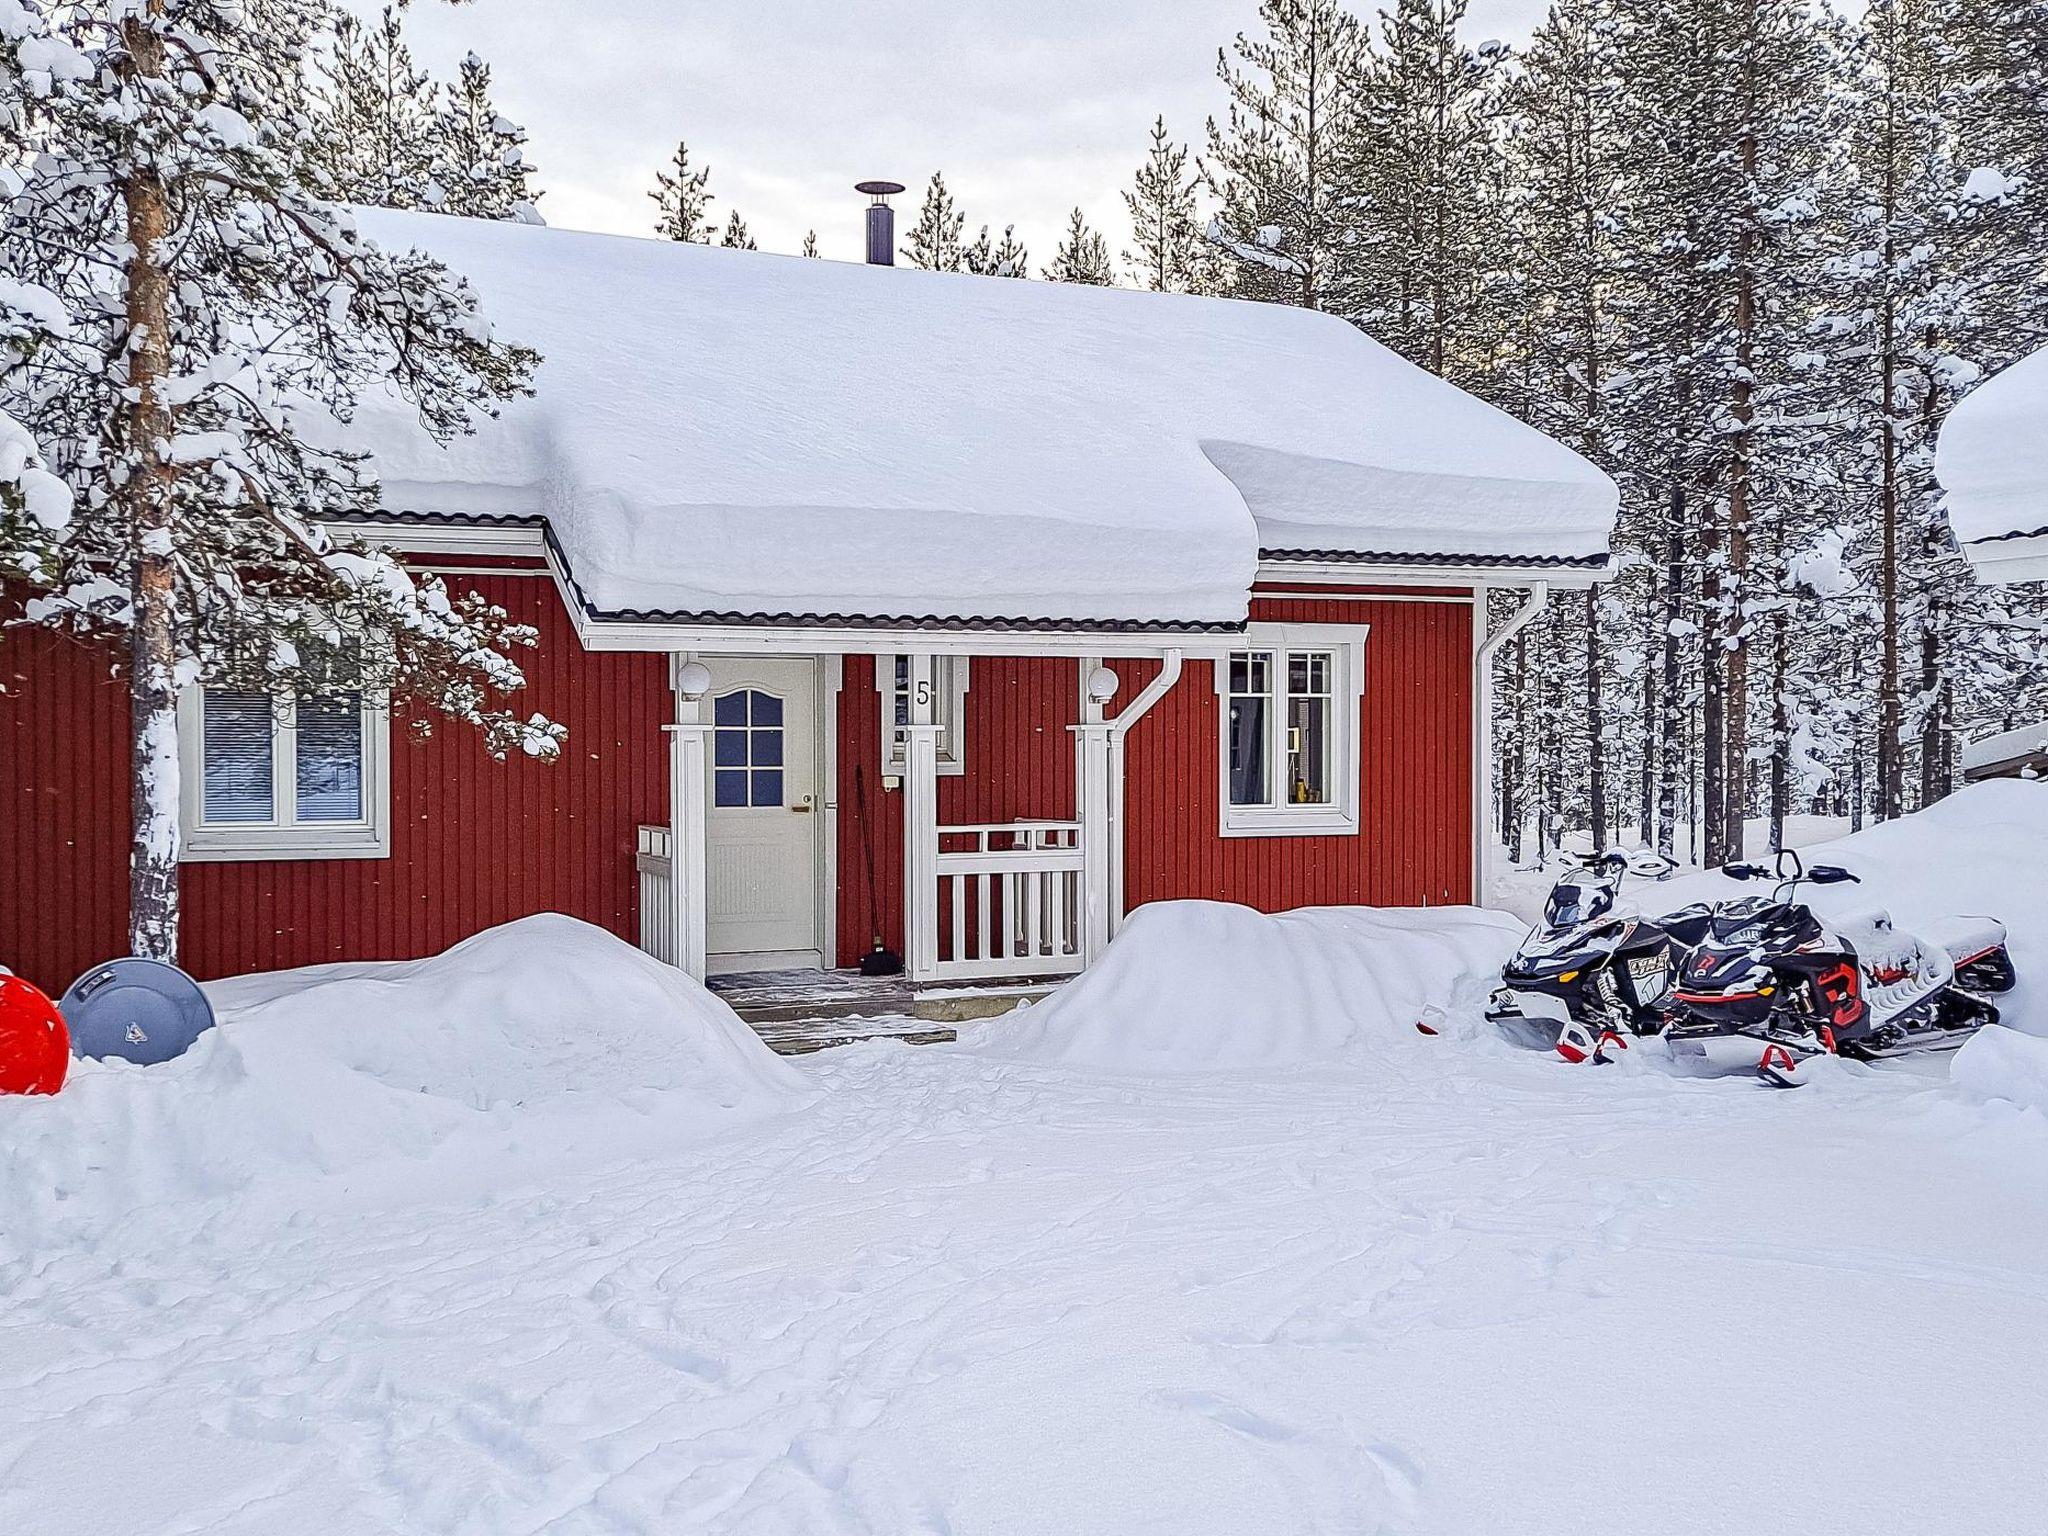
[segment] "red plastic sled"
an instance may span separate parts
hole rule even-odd
[[[19,977],[0,973],[0,1094],[48,1095],[58,1092],[65,1080],[71,1055],[69,1034],[59,1010],[43,992]]]

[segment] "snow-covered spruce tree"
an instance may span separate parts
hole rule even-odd
[[[1259,13],[1266,35],[1256,39],[1240,33],[1231,49],[1219,51],[1218,73],[1230,100],[1224,122],[1209,121],[1204,181],[1220,205],[1208,231],[1231,290],[1241,296],[1325,308],[1344,285],[1346,262],[1355,259],[1356,191],[1345,179],[1356,135],[1355,85],[1362,45],[1361,27],[1339,0],[1262,0]]]
[[[206,682],[279,695],[357,690],[389,694],[392,709],[425,730],[440,716],[472,724],[491,751],[556,756],[563,731],[541,718],[519,719],[498,698],[524,682],[505,649],[536,637],[472,594],[456,599],[433,577],[414,578],[387,554],[325,532],[332,520],[375,510],[378,490],[333,430],[366,390],[394,388],[438,436],[466,431],[472,412],[522,388],[532,356],[493,341],[466,286],[428,257],[378,249],[303,186],[295,162],[302,122],[274,111],[303,71],[305,41],[326,18],[320,0],[81,0],[48,8],[53,36],[84,68],[34,103],[29,130],[38,149],[0,221],[0,257],[7,271],[55,296],[70,334],[47,340],[0,378],[0,406],[27,425],[77,494],[77,510],[58,547],[59,568],[30,615],[46,622],[125,634],[133,740],[131,945],[138,954],[173,957],[177,941],[179,763],[175,713],[181,689]]]
[[[1465,383],[1483,322],[1479,313],[1484,275],[1504,254],[1486,215],[1489,175],[1496,159],[1495,128],[1498,52],[1475,53],[1458,38],[1467,0],[1400,0],[1383,15],[1380,40],[1366,55],[1358,95],[1358,129],[1346,146],[1345,175],[1359,206],[1360,246],[1342,306],[1382,340],[1438,375]]]
[[[1622,239],[1630,196],[1618,130],[1619,37],[1610,0],[1557,0],[1522,56],[1520,69],[1498,104],[1514,126],[1501,143],[1515,190],[1512,200],[1516,238],[1503,244],[1519,253],[1528,357],[1505,404],[1626,481],[1633,462],[1621,420],[1608,419],[1609,394],[1627,387],[1625,321],[1632,274]],[[1454,21],[1454,7],[1407,18],[1402,51],[1376,67],[1375,125],[1398,143],[1438,146],[1426,158],[1459,170],[1472,203],[1480,202],[1485,159],[1471,137],[1493,109],[1483,100],[1480,61],[1458,62],[1455,41],[1423,24]],[[1582,658],[1589,826],[1597,846],[1610,840],[1607,682],[1611,663],[1602,646],[1602,612],[1629,624],[1634,616],[1616,611],[1616,595],[1587,590],[1575,646]],[[1633,485],[1617,546],[1641,553],[1627,564],[1627,587],[1655,585],[1662,507],[1654,485]],[[1464,226],[1441,244],[1476,271],[1494,259],[1468,247],[1487,221],[1441,206],[1446,200],[1427,190],[1422,201],[1439,205],[1430,218],[1398,220],[1426,232],[1441,217]],[[1662,713],[1657,673],[1639,651],[1630,650],[1628,673],[1636,696],[1647,687],[1646,715]],[[1406,70],[1434,106],[1427,114],[1399,107],[1394,59],[1414,55]],[[1420,270],[1456,291],[1456,273],[1444,271],[1431,237]],[[1644,719],[1640,759],[1652,764],[1658,720]],[[1426,167],[1414,183],[1427,188],[1450,184]],[[1648,840],[1656,818],[1653,807],[1638,819]],[[1387,176],[1405,200],[1410,178]],[[1442,136],[1433,131],[1439,117],[1453,130]],[[1387,245],[1406,249],[1412,237],[1396,237]]]
[[[1107,243],[1102,235],[1088,226],[1082,210],[1077,207],[1072,210],[1069,223],[1053,260],[1044,270],[1044,276],[1051,281],[1097,286],[1113,286],[1114,277]]]
[[[377,19],[367,22],[338,7],[322,6],[328,42],[320,61],[312,94],[323,119],[316,132],[300,135],[300,151],[308,163],[308,181],[333,200],[371,206],[410,208],[437,206],[447,193],[434,177],[442,140],[436,91],[426,71],[417,67],[403,35],[402,5],[386,5]]]
[[[1122,252],[1124,262],[1139,285],[1154,291],[1193,293],[1209,292],[1214,284],[1214,254],[1205,237],[1198,217],[1197,178],[1189,167],[1188,149],[1169,140],[1163,115],[1155,120],[1145,161],[1136,174],[1133,187],[1122,194],[1132,225],[1133,247]]]
[[[966,215],[958,210],[940,172],[934,172],[926,190],[917,221],[909,232],[901,253],[911,266],[924,270],[961,271],[965,257],[964,232]]]
[[[689,243],[711,243],[713,227],[708,210],[712,198],[708,189],[710,166],[692,170],[687,143],[679,141],[669,168],[656,173],[656,188],[647,195],[657,203],[659,214],[655,233],[672,240]]]
[[[60,564],[59,543],[71,524],[74,503],[69,485],[47,468],[36,435],[9,412],[0,396],[0,582],[46,586],[55,581]],[[63,88],[89,68],[89,60],[52,38],[39,11],[0,9],[0,152],[11,165],[27,158],[26,115],[27,100]],[[62,342],[69,334],[69,321],[57,296],[43,287],[0,274],[0,378],[11,376],[47,345]]]
[[[737,209],[732,209],[719,242],[724,248],[753,250],[758,248],[746,224]]]
[[[440,110],[437,141],[430,176],[443,194],[436,210],[457,215],[531,223],[542,223],[536,204],[540,195],[531,185],[532,168],[525,159],[526,132],[499,112],[491,99],[490,67],[473,51],[460,62],[457,82],[446,90]]]
[[[963,249],[959,269],[976,275],[1013,278],[1029,278],[1028,250],[1016,237],[1014,226],[1006,226],[1001,242],[992,242],[988,226],[982,226],[975,240]]]

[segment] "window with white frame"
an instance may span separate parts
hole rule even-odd
[[[385,857],[389,852],[388,715],[374,699],[357,690],[295,696],[195,686],[180,701],[182,857],[195,861]]]
[[[1244,648],[1231,650],[1217,665],[1222,823],[1224,835],[1348,834],[1357,832],[1360,771],[1359,720],[1365,628],[1318,625],[1253,625]]]
[[[931,659],[932,721],[940,727],[937,742],[937,773],[955,776],[965,771],[961,721],[968,682],[968,658],[955,656],[936,656]],[[877,657],[877,691],[880,696],[884,775],[900,776],[905,773],[904,728],[910,721],[910,657],[901,655]]]

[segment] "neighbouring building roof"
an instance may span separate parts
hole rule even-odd
[[[497,335],[542,352],[534,393],[445,448],[395,399],[365,405],[352,434],[372,455],[388,507],[431,516],[544,517],[587,602],[603,613],[1207,625],[1240,622],[1261,555],[1478,567],[1602,566],[1618,497],[1610,479],[1566,447],[1402,360],[1338,318],[1281,306],[885,268],[431,215],[363,210],[361,229],[382,244],[424,248],[474,283]]]
[[[1981,582],[2048,581],[2048,349],[2008,367],[1970,393],[1950,412],[1937,444],[1936,473],[1942,485],[1951,529]]]
[[[2048,720],[2042,720],[2000,734],[1970,742],[1962,749],[1961,762],[1966,779],[1972,780],[1990,777],[2016,776],[2027,770],[2048,771]]]

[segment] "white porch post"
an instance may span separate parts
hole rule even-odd
[[[938,844],[937,767],[939,725],[935,723],[935,685],[933,659],[929,653],[913,653],[907,657],[908,722],[904,728],[905,748],[904,806],[905,962],[909,978],[914,983],[936,980],[939,954],[937,867]]]
[[[1115,896],[1113,872],[1121,851],[1114,830],[1112,790],[1112,725],[1104,718],[1108,695],[1099,696],[1090,684],[1102,660],[1097,657],[1081,657],[1078,675],[1081,722],[1075,729],[1077,748],[1076,794],[1082,858],[1082,902],[1080,935],[1083,964],[1092,965],[1105,950],[1111,937]]]
[[[671,677],[677,722],[665,728],[671,737],[670,817],[671,953],[674,964],[701,981],[707,969],[706,829],[708,739],[713,725],[704,719],[704,696],[712,682],[707,668],[681,654],[671,658]]]

